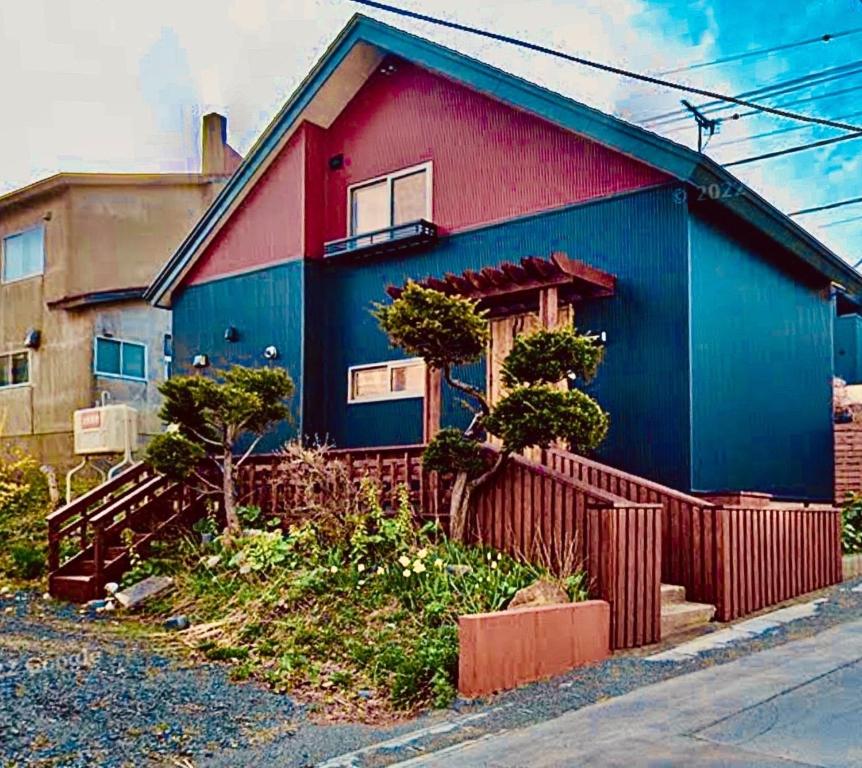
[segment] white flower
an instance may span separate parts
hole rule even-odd
[[[502,554],[498,552],[497,555],[497,559],[499,562],[502,558]]]
[[[425,548],[421,548],[417,553],[417,557],[421,560],[425,558],[428,554],[428,550]]]
[[[492,562],[491,565],[491,569],[497,569],[497,562]]]
[[[486,555],[486,559],[490,561],[492,559],[492,555],[489,551]]]
[[[407,568],[410,564],[410,558],[405,555],[403,555],[399,558],[398,562],[404,567]]]
[[[361,572],[365,571],[366,567],[365,564],[360,562],[357,566],[357,571],[361,573]]]
[[[413,565],[413,571],[418,574],[424,572],[426,569],[424,565],[420,560],[416,560]]]
[[[378,566],[377,571],[376,570],[377,575],[381,576],[385,574],[385,568],[381,566],[379,568]]]
[[[405,578],[409,578],[411,574],[411,572],[409,569],[405,568],[402,573],[402,574]]]
[[[359,580],[358,583],[359,586],[363,586],[366,583],[364,579],[363,580]]]
[[[437,558],[434,563],[434,566],[439,569],[443,568],[444,564],[443,560],[439,558]]]
[[[168,434],[174,434],[179,433],[180,429],[179,424],[171,423],[166,428],[165,432]]]
[[[334,574],[337,573],[338,569],[338,567],[334,565],[330,567],[330,572]]]

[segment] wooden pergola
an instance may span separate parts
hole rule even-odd
[[[519,263],[505,262],[495,267],[486,267],[479,271],[466,270],[460,275],[448,273],[442,278],[430,277],[417,281],[420,285],[451,295],[458,295],[477,300],[481,309],[487,310],[489,319],[493,320],[518,315],[537,313],[540,327],[553,328],[559,324],[560,305],[573,305],[586,299],[614,296],[616,280],[615,276],[572,258],[561,252],[556,252],[546,259],[532,256],[522,258]],[[424,415],[424,436],[427,443],[439,429],[442,400],[440,371],[430,369],[427,373]],[[385,290],[394,300],[401,296],[404,287],[390,286]]]

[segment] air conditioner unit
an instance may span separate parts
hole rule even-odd
[[[128,445],[131,451],[137,447],[138,431],[137,411],[129,406],[120,404],[78,410],[74,412],[73,422],[74,428],[74,449],[76,454],[84,455],[125,453]]]

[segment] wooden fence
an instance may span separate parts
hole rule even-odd
[[[631,500],[657,502],[663,506],[662,539],[662,581],[666,583],[685,586],[688,599],[715,605],[717,619],[727,621],[811,591],[839,582],[841,575],[840,510],[819,505],[773,505],[756,508],[720,506],[564,451],[553,449],[547,452],[545,462],[565,474],[608,490]]]
[[[605,600],[611,604],[611,643],[614,648],[630,648],[657,642],[660,638],[661,534],[661,505],[632,502],[520,457],[512,457],[501,473],[477,493],[474,525],[471,533],[474,540],[545,565],[558,572],[581,567],[589,574],[591,596]]]
[[[834,425],[834,500],[836,504],[843,504],[849,493],[862,492],[862,423],[851,422]]]

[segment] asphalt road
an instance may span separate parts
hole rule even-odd
[[[635,768],[675,766],[770,768],[782,767],[862,768],[862,621],[856,621],[728,663],[650,685],[604,703],[592,705],[533,726],[492,734],[419,758],[398,763],[401,768],[533,768],[570,766]]]

